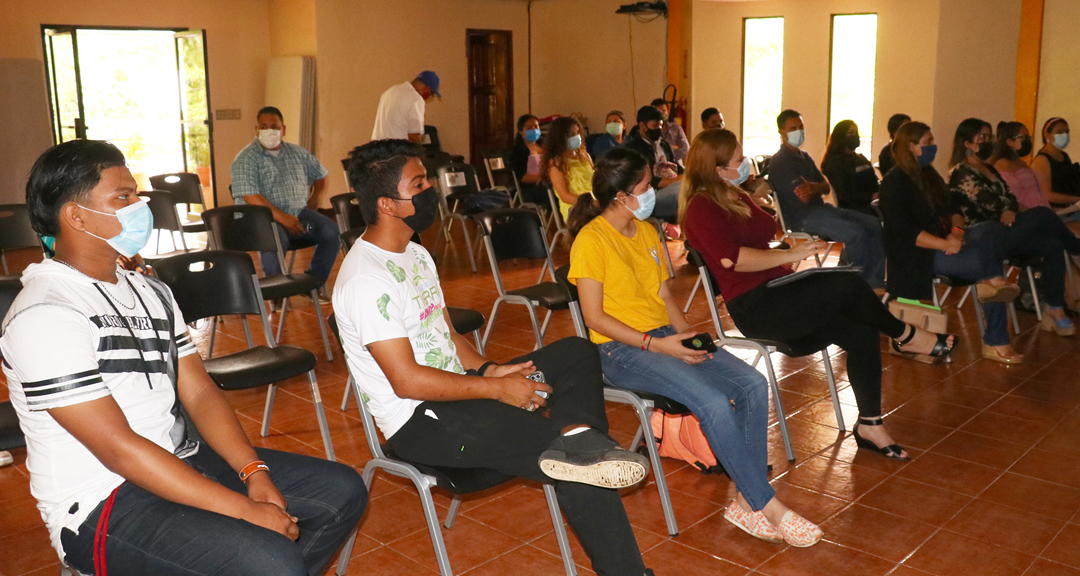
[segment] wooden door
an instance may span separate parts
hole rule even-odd
[[[512,32],[499,30],[471,30],[467,31],[467,51],[469,82],[470,163],[475,166],[481,179],[486,180],[486,171],[483,166],[483,152],[493,150],[508,150],[512,144],[514,131],[513,98]]]

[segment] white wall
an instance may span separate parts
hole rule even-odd
[[[1075,0],[1045,0],[1036,127],[1031,127],[1035,149],[1041,147],[1040,129],[1048,118],[1057,116],[1071,120],[1072,126],[1078,126],[1080,119],[1080,46],[1077,42],[1077,31],[1080,26],[1080,3]]]

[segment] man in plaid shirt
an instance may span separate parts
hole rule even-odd
[[[316,248],[307,274],[319,279],[323,285],[328,278],[339,250],[339,230],[334,221],[316,211],[326,181],[327,171],[311,152],[299,146],[281,141],[285,130],[281,113],[277,108],[268,106],[260,110],[257,116],[256,138],[237,155],[231,167],[232,184],[231,189],[234,202],[269,207],[277,224],[283,249],[288,250],[290,245],[302,247],[314,243]],[[263,271],[268,276],[282,274],[275,252],[265,252],[260,254]]]

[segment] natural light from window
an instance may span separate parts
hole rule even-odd
[[[852,120],[858,125],[861,144],[857,152],[872,159],[872,140],[876,52],[877,14],[860,14],[856,15],[834,15],[832,25],[831,74],[830,90],[829,132],[836,123],[846,119]]]
[[[784,19],[780,17],[766,18],[748,18],[744,20],[742,140],[745,155],[750,157],[775,154],[780,145],[775,120],[782,108],[784,31]]]

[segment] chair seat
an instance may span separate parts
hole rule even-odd
[[[638,391],[632,391],[643,400],[652,401],[656,408],[666,413],[676,415],[682,415],[691,414],[691,410],[684,405],[667,397],[661,395]]]
[[[278,300],[297,295],[305,295],[319,288],[319,283],[317,279],[305,274],[288,274],[259,278],[259,283],[263,298],[267,300]]]
[[[556,283],[552,282],[545,282],[532,286],[507,292],[508,295],[523,296],[534,302],[538,302],[540,306],[552,310],[569,308],[570,297],[563,288]]]
[[[964,287],[972,285],[976,283],[975,281],[942,275],[937,275],[936,278],[941,283],[947,286],[954,287]]]
[[[391,444],[383,444],[382,448],[386,457],[403,462],[413,466],[423,474],[435,478],[438,486],[456,494],[470,494],[494,487],[514,479],[514,477],[491,469],[481,468],[467,468],[437,467],[413,462],[402,458],[396,454]]]
[[[318,246],[316,241],[302,238],[291,238],[288,243],[287,251],[292,251]]]
[[[183,233],[191,233],[206,232],[207,228],[206,224],[202,220],[191,222],[181,221],[181,226],[183,230]]]
[[[252,388],[279,382],[308,372],[315,368],[317,360],[314,354],[304,349],[293,346],[279,346],[275,348],[264,346],[258,346],[253,348],[225,356],[205,360],[204,365],[208,373],[219,387],[225,390],[236,390]]]
[[[1034,256],[1011,256],[1006,258],[1004,263],[1008,265],[1014,266],[1019,268],[1038,267],[1043,264],[1043,259],[1040,257]]]
[[[481,328],[485,322],[484,316],[479,312],[471,309],[451,307],[447,307],[446,310],[449,320],[455,331],[461,334],[467,334],[475,331]]]

